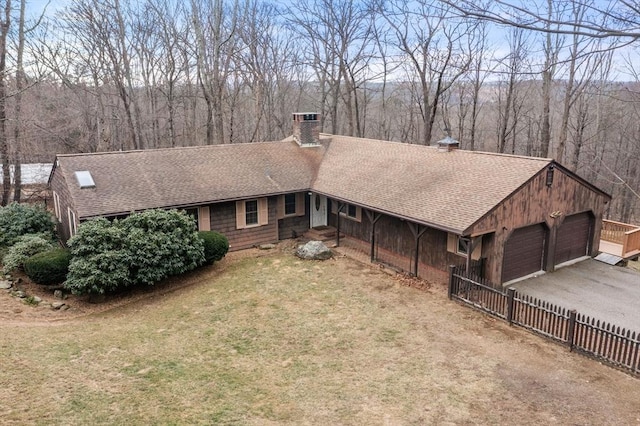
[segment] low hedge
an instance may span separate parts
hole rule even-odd
[[[204,246],[205,264],[211,264],[222,259],[227,253],[229,249],[229,243],[226,236],[216,231],[199,231],[198,236],[204,241]]]
[[[31,257],[24,262],[24,271],[31,280],[39,284],[47,285],[58,284],[64,282],[68,272],[71,255],[68,249],[56,248],[51,250],[37,254]]]

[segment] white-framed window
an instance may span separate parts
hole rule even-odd
[[[258,202],[258,200],[249,200],[245,202],[245,226],[254,226],[259,225]]]
[[[61,218],[60,207],[60,199],[58,194],[54,191],[53,191],[54,211],[56,217],[59,222]]]
[[[468,253],[468,248],[471,243],[471,241],[460,236],[452,233],[448,233],[447,247],[447,251],[458,255],[464,257],[466,257]],[[482,249],[481,246],[481,240],[475,242],[475,246],[472,253],[472,259],[476,260],[480,258]]]
[[[281,218],[297,216],[303,216],[305,213],[305,200],[304,195],[306,194],[302,193],[293,193],[281,195],[278,199],[278,218],[282,219]]]
[[[76,214],[69,208],[68,209],[68,217],[69,227],[70,237],[75,235],[77,232]]]
[[[236,228],[241,229],[260,226],[268,224],[268,198],[260,198],[258,199],[236,201]]]
[[[362,209],[358,206],[349,203],[345,203],[340,212],[340,215],[349,219],[359,222],[361,222]],[[337,214],[338,210],[338,201],[332,201],[332,213]]]

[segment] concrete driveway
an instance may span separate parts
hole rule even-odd
[[[509,287],[515,288],[518,292],[538,298],[569,309],[575,309],[580,313],[633,331],[640,332],[640,272],[626,268],[608,265],[592,259],[588,259],[572,265],[561,268],[552,273],[545,274],[515,283]]]

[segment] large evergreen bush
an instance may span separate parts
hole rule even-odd
[[[198,236],[192,218],[180,211],[148,210],[142,213],[133,214],[127,218],[110,222],[105,219],[99,219],[83,223],[79,228],[78,233],[68,241],[72,257],[65,286],[75,294],[112,292],[133,285],[143,284],[151,285],[169,276],[183,273],[204,263],[204,244]]]
[[[112,223],[103,218],[85,222],[80,225],[76,234],[68,242],[72,257],[69,267],[65,288],[76,294],[94,293],[101,294],[114,291],[132,285],[133,281],[131,275],[129,266],[132,259],[126,245],[126,234],[116,220]]]
[[[4,207],[0,207],[0,246],[10,246],[14,244],[20,236],[28,234],[46,234],[47,237],[54,238],[55,234],[55,222],[51,214],[41,207],[27,204],[12,203]]]
[[[202,241],[198,238],[195,224],[192,218],[182,211],[172,210],[168,211],[155,209],[132,215],[121,221],[120,226],[127,232],[128,242],[128,248],[131,253],[132,260],[131,266],[136,284],[152,284],[170,276],[180,274],[195,268],[204,262],[204,250]]]

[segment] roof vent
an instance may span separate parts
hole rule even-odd
[[[81,189],[90,188],[95,188],[95,183],[91,174],[89,171],[76,171],[75,174],[76,178]]]
[[[437,142],[438,151],[445,152],[449,152],[458,149],[460,145],[458,141],[454,139],[449,136],[446,136],[445,138]]]
[[[307,112],[308,113],[293,113],[293,139],[301,146],[317,146],[319,143],[320,121],[320,114]]]

